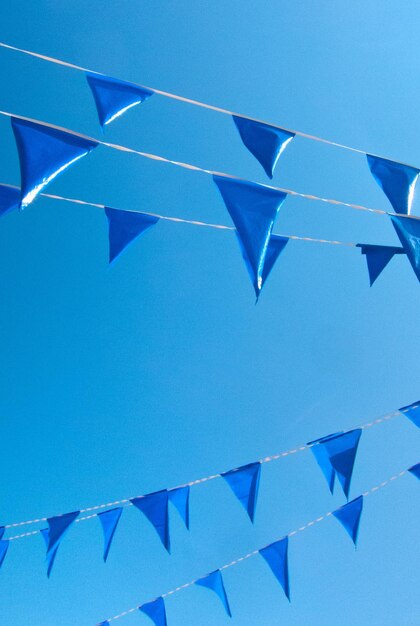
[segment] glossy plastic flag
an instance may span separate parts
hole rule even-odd
[[[395,229],[409,260],[418,279],[420,282],[420,219],[404,217],[392,216],[391,218]]]
[[[59,545],[59,543],[52,549],[50,551],[48,550],[49,538],[49,532],[48,527],[40,531],[44,541],[47,548],[46,560],[47,562],[47,575],[49,578],[55,559],[56,555]]]
[[[21,193],[19,189],[5,185],[0,184],[0,216],[1,216],[19,207]]]
[[[21,175],[21,185],[22,189],[20,205],[22,209],[30,204],[39,193],[58,175],[79,159],[86,155],[99,144],[95,141],[60,130],[22,119],[12,117],[11,121],[19,156]]]
[[[217,570],[194,582],[199,586],[205,587],[212,590],[217,594],[221,601],[229,617],[233,617],[232,616],[228,600],[223,581],[222,575],[220,571],[221,570]]]
[[[259,550],[260,555],[264,558],[275,576],[281,585],[287,598],[290,602],[289,570],[288,569],[288,537],[286,536],[280,540],[269,545]]]
[[[104,621],[98,624],[98,626],[109,626],[109,622],[107,621],[108,620]]]
[[[255,290],[258,296],[263,284],[264,266],[271,234],[277,214],[287,195],[264,185],[225,178],[218,176],[213,176],[214,181],[220,192],[232,219],[236,227],[243,254],[247,264]]]
[[[361,248],[361,253],[366,256],[371,287],[372,285],[395,254],[405,254],[404,249],[399,247],[386,246],[366,244],[357,244],[357,246]]]
[[[131,83],[108,77],[103,75],[87,73],[86,77],[94,98],[100,123],[102,127],[108,124],[121,115],[130,108],[147,100],[154,92]]]
[[[337,477],[347,498],[348,498],[355,459],[361,434],[361,429],[355,429],[344,433],[327,436],[313,442],[309,442],[312,451],[328,483],[331,493],[333,493],[335,477]]]
[[[233,492],[247,512],[252,522],[254,522],[255,512],[257,500],[261,469],[261,462],[255,462],[229,471],[221,474],[229,485]]]
[[[289,143],[294,138],[295,133],[283,130],[264,123],[251,120],[238,116],[233,115],[233,119],[244,144],[248,149],[257,159],[263,167],[268,177],[272,179],[274,169],[281,154]]]
[[[404,407],[401,407],[398,411],[402,412],[405,416],[411,420],[416,426],[420,428],[420,400]]]
[[[183,521],[187,529],[189,529],[189,505],[190,487],[188,486],[168,490],[168,498],[173,504],[177,510]]]
[[[248,261],[248,257],[244,251],[241,240],[237,232],[236,233],[245,263],[254,286],[257,302],[258,302],[261,291],[275,263],[289,241],[289,238],[277,235],[271,235],[268,243],[266,255],[262,273],[261,288],[259,289],[255,287],[254,274],[253,270]]]
[[[135,498],[131,500],[132,504],[138,508],[148,519],[154,527],[167,551],[170,552],[169,518],[168,515],[168,490],[162,490],[147,495]]]
[[[68,530],[70,526],[79,515],[79,511],[76,511],[53,517],[47,519],[48,527],[49,525],[47,552],[50,552],[56,548],[57,548],[67,530]]]
[[[122,507],[118,507],[99,513],[98,514],[98,518],[101,524],[103,532],[104,538],[104,552],[103,556],[104,562],[106,562],[113,538],[119,521],[122,513],[123,509]]]
[[[125,211],[106,207],[105,212],[108,220],[109,230],[109,262],[112,263],[123,251],[131,243],[140,235],[149,228],[158,222],[159,218],[144,213]]]
[[[166,611],[163,597],[160,597],[151,602],[146,603],[139,607],[139,611],[143,612],[146,615],[154,622],[155,626],[167,626]]]
[[[416,478],[420,480],[420,462],[415,465],[409,468],[408,471],[413,474]]]
[[[9,545],[9,540],[5,540],[1,539],[0,542],[0,567],[1,567],[3,563],[6,556]]]
[[[333,512],[334,516],[342,525],[351,538],[356,547],[359,528],[360,520],[363,508],[363,496],[359,496]]]
[[[395,212],[408,215],[410,214],[416,185],[420,171],[413,167],[382,158],[367,154],[368,165],[375,180],[382,189],[388,198]]]

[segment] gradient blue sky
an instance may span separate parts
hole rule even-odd
[[[1,522],[6,523],[67,511],[169,487],[281,451],[330,432],[351,427],[418,399],[419,285],[405,257],[396,257],[372,288],[359,250],[291,241],[267,283],[258,306],[233,234],[162,222],[138,241],[111,270],[107,265],[107,225],[102,210],[39,199],[23,213],[3,217],[0,230],[0,306],[2,466]],[[419,18],[417,1],[293,2],[127,0],[119,2],[4,1],[0,9],[0,39],[116,76],[195,98],[413,164],[420,165],[417,65]],[[51,579],[46,579],[42,536],[13,542],[0,574],[0,624],[6,626],[88,626],[212,570],[343,503],[340,493],[332,498],[310,452],[264,466],[255,527],[220,479],[191,490],[191,533],[172,515],[173,556],[167,556],[152,528],[136,509],[125,511],[106,566],[102,562],[102,537],[97,519],[75,526],[60,548]],[[418,580],[418,483],[408,475],[366,500],[357,553],[342,529],[331,518],[290,541],[291,605],[259,556],[225,572],[225,582],[236,624],[415,626],[420,623]],[[119,207],[229,224],[228,215],[210,178],[100,147],[50,186],[51,192]],[[106,128],[105,139],[266,183],[263,170],[242,145],[230,118],[155,96]],[[101,137],[93,100],[83,74],[0,50],[1,108]],[[273,183],[301,191],[388,209],[387,200],[371,178],[363,156],[296,138],[281,158]],[[280,212],[276,233],[396,245],[396,236],[387,218],[289,197]],[[351,491],[353,497],[419,460],[419,432],[406,418],[401,417],[363,433]],[[230,622],[211,593],[193,588],[168,599],[167,612],[170,626],[221,626]],[[0,118],[0,182],[19,183],[19,166],[9,119]],[[134,614],[115,623],[148,625],[147,617]],[[420,213],[419,194],[413,212]]]

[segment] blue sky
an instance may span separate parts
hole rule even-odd
[[[0,230],[0,331],[2,386],[0,405],[3,445],[1,523],[46,516],[173,486],[255,460],[332,432],[351,427],[418,399],[419,286],[406,258],[397,256],[370,290],[365,261],[358,250],[291,241],[266,284],[258,306],[233,234],[162,222],[146,234],[110,269],[107,264],[107,226],[103,211],[40,198],[23,213],[3,217]],[[0,39],[116,76],[211,103],[416,165],[420,164],[417,59],[417,2],[276,2],[170,1],[101,3],[14,0],[0,6]],[[75,526],[60,548],[50,581],[46,579],[42,536],[14,541],[1,571],[0,625],[88,626],[195,578],[271,541],[344,502],[340,494],[331,497],[310,452],[264,465],[255,527],[221,480],[191,490],[191,533],[172,515],[172,555],[168,557],[147,521],[135,510],[125,511],[106,565],[102,563],[102,537],[97,519]],[[412,626],[419,623],[420,603],[413,567],[418,557],[418,483],[409,475],[366,500],[357,553],[335,520],[327,520],[290,541],[291,606],[259,557],[226,571],[225,582],[234,617],[231,625],[278,624]],[[100,147],[50,186],[50,192],[118,207],[227,224],[231,223],[211,178]],[[229,117],[155,96],[106,128],[104,139],[266,183],[263,170],[242,145]],[[0,50],[1,109],[102,137],[92,97],[83,74]],[[281,158],[273,181],[276,185],[389,210],[388,202],[371,177],[363,156],[296,138]],[[289,197],[280,212],[275,233],[397,245],[397,239],[388,218]],[[363,433],[351,491],[354,496],[418,461],[419,434],[403,416]],[[167,601],[168,624],[219,626],[229,622],[217,600],[203,590],[191,588]],[[1,182],[19,184],[18,160],[9,120],[0,118]],[[148,624],[146,616],[134,615],[115,623]],[[420,214],[419,195],[412,212]]]

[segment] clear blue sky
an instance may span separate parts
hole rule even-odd
[[[231,468],[365,421],[418,399],[419,285],[405,257],[396,257],[370,290],[365,261],[357,250],[291,241],[267,282],[258,307],[233,234],[162,222],[142,237],[111,270],[107,265],[107,225],[102,210],[39,199],[22,214],[10,214],[0,221],[0,306],[2,474],[1,521],[5,523],[68,511],[102,502],[146,493]],[[325,2],[177,1],[71,2],[14,0],[1,3],[0,39],[126,79],[189,96],[419,166],[418,5],[415,1]],[[212,570],[343,503],[341,494],[332,498],[310,452],[264,466],[255,528],[221,480],[191,490],[191,533],[172,515],[173,556],[167,556],[152,528],[136,509],[125,510],[106,566],[102,562],[102,537],[97,519],[74,527],[60,548],[51,579],[46,579],[42,536],[14,542],[0,573],[0,626],[88,626]],[[366,500],[357,553],[338,524],[332,519],[290,540],[291,606],[260,557],[226,571],[225,582],[236,625],[419,625],[418,562],[419,485],[409,475]],[[49,187],[51,192],[121,207],[230,224],[228,215],[209,177],[100,148]],[[155,96],[106,128],[105,139],[264,182],[263,170],[242,145],[230,118]],[[83,75],[3,50],[0,54],[1,108],[101,137],[93,100]],[[281,158],[274,181],[281,186],[387,209],[389,204],[369,174],[365,157],[296,138]],[[359,242],[398,244],[387,218],[291,198],[282,207],[275,232]],[[419,460],[419,432],[403,416],[363,433],[351,491],[353,497]],[[213,595],[194,587],[167,600],[170,626],[219,626],[230,623]],[[0,119],[0,182],[19,183],[18,159],[8,119]],[[149,624],[145,616],[132,615],[120,624]],[[420,213],[419,193],[413,211]]]

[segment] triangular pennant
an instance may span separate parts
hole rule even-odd
[[[223,581],[222,575],[220,571],[221,570],[217,570],[200,579],[195,581],[195,584],[213,590],[217,594],[221,601],[229,617],[233,617],[232,616],[228,600]]]
[[[122,513],[123,509],[122,507],[118,507],[97,514],[102,527],[104,538],[104,552],[103,556],[104,562],[106,562],[112,541],[119,521]]]
[[[19,189],[5,185],[0,185],[0,216],[1,216],[15,209],[19,206],[21,193]]]
[[[290,602],[289,570],[288,569],[288,537],[286,536],[280,540],[269,545],[259,550],[259,552],[264,559],[281,585],[287,598]]]
[[[49,529],[45,528],[40,531],[44,541],[47,548],[46,560],[47,562],[47,574],[48,578],[49,578],[54,563],[58,548],[60,544],[58,543],[55,547],[48,551],[49,539]]]
[[[125,211],[106,207],[105,212],[108,219],[109,229],[109,262],[111,263],[121,254],[124,249],[146,230],[158,222],[159,218],[144,213]]]
[[[132,83],[127,82],[101,75],[88,73],[86,77],[94,98],[100,123],[102,127],[108,124],[121,115],[130,108],[147,100],[154,92],[148,89],[140,87]]]
[[[361,248],[361,253],[366,256],[371,287],[372,285],[395,254],[403,254],[405,253],[403,248],[396,247],[365,244],[357,244],[357,246]]]
[[[189,505],[190,487],[188,486],[172,489],[168,491],[168,498],[173,504],[176,508],[179,514],[184,522],[187,529],[189,529]]]
[[[281,154],[289,143],[294,138],[295,133],[283,130],[264,123],[233,115],[232,117],[244,144],[260,163],[264,169],[268,177],[272,178],[274,169]]]
[[[263,269],[262,278],[262,286],[264,285],[273,267],[279,256],[283,251],[290,238],[277,235],[271,235],[269,241],[268,245]]]
[[[168,490],[162,490],[147,495],[138,497],[131,500],[132,504],[138,508],[145,515],[155,528],[163,544],[169,553],[170,551],[169,518],[168,517]]]
[[[47,552],[51,551],[58,546],[61,540],[66,532],[74,521],[78,516],[80,512],[76,511],[53,517],[46,519],[49,527]]]
[[[0,540],[2,539],[5,533],[5,528],[6,527],[2,526],[0,528]]]
[[[252,522],[254,522],[255,512],[258,494],[259,483],[261,470],[261,462],[256,462],[222,473],[221,475],[229,485],[233,492],[247,512]]]
[[[109,622],[107,621],[108,620],[104,621],[98,624],[98,626],[109,626]]]
[[[328,452],[325,446],[316,444],[320,444],[342,433],[335,433],[309,442],[306,444],[310,447],[312,452],[328,484],[331,493],[334,493],[335,477],[335,470],[331,464]]]
[[[287,194],[263,185],[225,178],[218,176],[213,176],[214,181],[220,192],[237,230],[243,253],[247,261],[256,294],[262,289],[264,265],[271,233],[278,211],[286,198]]]
[[[401,408],[397,410],[402,413],[413,422],[416,426],[420,428],[420,400],[411,404]]]
[[[420,480],[420,462],[415,465],[409,468],[408,471],[413,474],[416,478]]]
[[[139,607],[139,611],[143,612],[146,615],[154,622],[155,626],[167,626],[166,611],[163,597],[159,597],[153,601],[146,603]]]
[[[11,121],[19,156],[21,175],[21,185],[22,189],[20,206],[23,208],[31,203],[38,194],[59,174],[72,164],[87,154],[99,144],[95,141],[58,129],[18,118],[12,117]]]
[[[391,216],[392,221],[395,229],[409,260],[418,279],[420,281],[420,219]]]
[[[5,540],[1,539],[0,542],[0,567],[1,567],[3,563],[6,556],[7,551],[9,546],[9,540]]]
[[[415,188],[420,171],[416,168],[382,158],[367,154],[367,159],[369,167],[374,178],[385,194],[388,198],[395,212],[398,213],[409,215],[411,211],[411,206],[413,201]]]
[[[363,508],[363,496],[360,496],[349,502],[332,513],[345,529],[351,538],[355,546],[356,546],[360,521]]]

